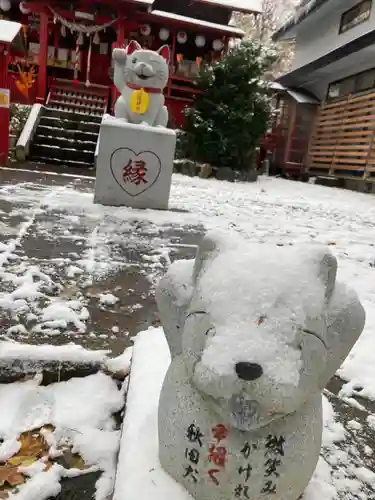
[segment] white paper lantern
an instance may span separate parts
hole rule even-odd
[[[196,35],[195,42],[197,47],[201,48],[205,46],[206,40],[204,36],[202,35],[198,35],[197,37]]]
[[[22,13],[26,15],[30,13],[32,11],[28,8],[27,3],[28,2],[23,1],[19,4],[19,8]]]
[[[167,41],[170,35],[170,34],[169,30],[165,28],[161,28],[159,32],[159,38],[163,41]]]
[[[0,9],[4,11],[6,11],[10,10],[11,6],[10,1],[8,0],[0,0]]]
[[[177,34],[177,42],[180,44],[184,44],[187,42],[188,36],[187,38],[187,33],[184,31],[179,31]]]
[[[140,28],[140,32],[142,36],[149,36],[151,33],[151,26],[149,24],[145,24]]]
[[[221,51],[223,49],[224,45],[223,41],[221,39],[217,39],[213,41],[212,46],[215,51]]]

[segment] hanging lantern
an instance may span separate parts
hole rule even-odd
[[[99,34],[100,33],[96,32],[93,38],[93,42],[95,45],[99,45],[101,41],[100,38]]]
[[[204,47],[206,43],[206,40],[204,36],[202,35],[198,35],[197,37],[196,35],[195,42],[196,46],[200,48]]]
[[[187,33],[183,31],[179,31],[177,34],[177,42],[180,44],[184,44],[187,42],[188,36],[187,38]]]
[[[65,25],[61,25],[61,30],[60,30],[62,37],[66,37],[66,29]]]
[[[11,4],[9,0],[0,0],[0,9],[3,11],[9,11],[11,7]]]
[[[217,39],[213,41],[212,46],[215,51],[221,51],[223,49],[224,45],[223,41],[221,39]]]
[[[140,28],[140,32],[142,36],[149,36],[151,33],[151,26],[149,24],[145,24]]]
[[[165,28],[161,28],[159,32],[159,38],[163,41],[167,41],[170,35],[170,34],[169,30]]]
[[[183,54],[177,54],[177,56],[176,56],[178,64],[181,64],[183,60]]]

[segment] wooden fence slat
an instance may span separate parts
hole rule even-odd
[[[364,150],[368,151],[369,146],[367,145],[361,144],[355,145],[345,146],[341,145],[340,148],[341,151],[352,151],[353,149],[360,150]],[[324,145],[320,143],[320,145],[318,146],[312,147],[311,150],[314,151],[328,152],[337,148],[336,147],[335,145]]]
[[[351,171],[349,170],[356,171],[363,171],[365,167],[356,165],[355,166],[350,164],[349,165],[344,162],[343,163],[343,164],[336,165],[336,164],[331,165],[331,169],[334,170],[346,170]]]
[[[357,165],[365,165],[366,163],[366,158],[360,159],[354,159],[350,158],[349,160],[346,158],[339,158],[335,157],[334,162],[337,163],[347,163]]]

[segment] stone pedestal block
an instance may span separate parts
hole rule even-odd
[[[95,202],[105,205],[120,206],[126,206],[145,209],[168,209],[169,198],[176,141],[176,135],[174,131],[166,128],[132,124],[120,119],[105,115],[101,124],[96,165]]]

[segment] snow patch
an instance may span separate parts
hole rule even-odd
[[[119,300],[120,299],[111,293],[102,293],[104,294],[100,294],[99,299],[100,304],[102,305],[106,305],[108,306],[116,304]]]

